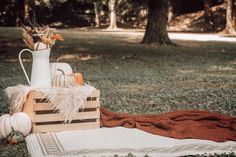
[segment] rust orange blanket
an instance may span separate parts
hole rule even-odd
[[[100,108],[101,113],[100,117],[101,127],[110,127],[123,126],[127,128],[137,128],[144,131],[154,134],[179,139],[184,139],[189,138],[210,140],[218,142],[231,141],[236,141],[236,118],[235,118],[217,113],[205,111],[196,111],[192,110],[188,111],[178,111],[160,114],[152,115],[133,115],[121,113],[117,113],[109,111],[103,108]]]

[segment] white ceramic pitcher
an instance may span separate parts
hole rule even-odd
[[[19,54],[19,60],[24,73],[27,80],[30,85],[30,86],[35,87],[42,88],[51,87],[51,76],[50,71],[49,58],[51,49],[44,49],[42,50],[32,51],[28,49],[23,49]],[[26,51],[31,52],[33,56],[33,62],[31,76],[31,81],[30,81],[23,64],[21,58],[21,54]]]

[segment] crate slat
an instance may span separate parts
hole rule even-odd
[[[29,94],[26,102],[23,109],[23,112],[27,113],[31,118],[33,125],[33,127],[32,132],[36,133],[37,132],[51,132],[62,131],[73,130],[88,129],[99,128],[100,126],[100,109],[99,111],[100,105],[100,92],[99,90],[95,90],[91,95],[91,96],[86,99],[84,108],[85,110],[77,113],[72,120],[73,123],[67,124],[61,124],[64,122],[65,118],[57,112],[53,112],[54,108],[50,106],[50,102],[41,101],[42,99],[46,99],[46,97],[39,91],[31,91]]]
[[[79,130],[91,129],[98,128],[100,127],[100,123],[96,121],[96,122],[83,123],[79,123],[63,124],[41,125],[33,125],[33,132],[50,132],[65,131],[76,130],[81,129]]]
[[[40,99],[45,98],[47,97],[43,96],[43,93],[39,91],[31,91],[31,95],[33,96],[33,99]],[[88,97],[93,97],[100,98],[100,90],[95,90],[93,91],[92,91],[91,95]]]
[[[32,110],[37,111],[41,111],[50,110],[54,110],[53,106],[52,108],[48,103],[37,103],[34,105],[34,109]],[[85,103],[85,107],[83,108],[88,109],[96,108],[100,107],[100,101],[98,100],[96,101],[86,101]]]
[[[66,119],[63,116],[58,113],[53,113],[49,114],[36,114],[34,118],[34,122],[52,122],[59,121],[63,121]],[[93,112],[80,112],[76,113],[74,117],[73,116],[73,120],[77,120],[90,119],[96,119],[100,117],[100,116],[99,112],[95,111],[91,111]]]

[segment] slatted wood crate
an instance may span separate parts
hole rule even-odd
[[[83,111],[79,111],[75,116],[71,123],[69,124],[64,124],[64,117],[62,116],[50,106],[50,102],[49,102],[44,98],[43,97],[41,92],[39,91],[32,91],[30,92],[27,100],[23,108],[23,112],[27,113],[30,117],[31,117],[33,126],[32,131],[32,132],[36,133],[37,132],[49,132],[66,131],[71,130],[88,129],[99,128],[100,126],[99,117],[100,119],[100,99],[99,101],[100,96],[100,92],[99,90],[95,90],[91,95],[91,97],[88,97],[85,103],[85,107]]]

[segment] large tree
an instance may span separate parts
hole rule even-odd
[[[168,4],[168,0],[149,0],[148,5],[148,22],[147,22],[145,34],[142,42],[141,43],[145,44],[149,44],[154,43],[163,45],[168,44],[172,44],[172,43],[168,36],[167,29],[167,24]]]
[[[236,10],[235,6],[236,7],[234,3],[236,2],[235,0],[227,0],[226,3],[226,24],[224,32],[228,34],[236,34]]]

